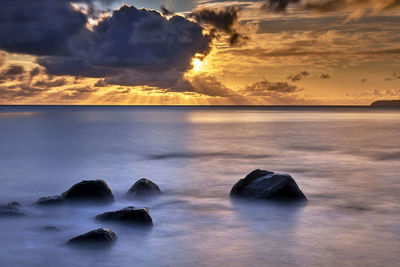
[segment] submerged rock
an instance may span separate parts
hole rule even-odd
[[[75,201],[87,201],[106,202],[110,202],[114,201],[114,197],[112,192],[110,188],[104,180],[85,180],[81,182],[74,185],[69,189],[66,192],[62,193],[61,197],[66,200]]]
[[[96,216],[96,219],[104,221],[111,221],[122,222],[131,224],[135,224],[147,226],[152,226],[153,222],[148,210],[145,208],[128,207],[121,210],[109,212],[104,213]]]
[[[241,197],[246,198],[291,201],[307,201],[306,197],[300,189],[294,179],[290,175],[277,173],[258,169],[253,171],[244,178],[239,180],[233,187],[230,193],[230,196],[235,197]]]
[[[37,200],[34,204],[37,205],[50,205],[59,204],[64,202],[64,198],[60,196],[50,196],[46,197],[43,197]]]
[[[78,236],[71,239],[66,243],[70,244],[98,244],[111,243],[117,239],[116,234],[112,231],[108,229],[103,228],[99,228],[99,229],[94,230],[84,234]]]
[[[144,178],[141,179],[137,181],[136,181],[134,185],[130,188],[126,194],[127,197],[133,197],[131,198],[140,197],[138,198],[143,197],[154,196],[162,194],[162,192],[158,186],[158,185],[151,181],[151,180]]]
[[[26,215],[20,210],[20,203],[16,202],[11,202],[4,204],[0,205],[0,217],[4,217],[9,216],[13,217],[14,216],[22,216]]]

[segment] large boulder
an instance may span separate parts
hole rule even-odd
[[[153,222],[151,217],[147,209],[143,208],[128,207],[121,210],[109,212],[104,213],[96,216],[96,219],[104,221],[113,221],[139,225],[148,226],[152,226]]]
[[[59,204],[64,202],[64,198],[60,196],[51,196],[47,197],[43,197],[37,200],[34,204],[36,205],[40,205],[44,206],[51,205]]]
[[[85,180],[81,182],[74,185],[69,189],[60,196],[65,200],[70,201],[83,201],[106,202],[110,202],[114,201],[114,197],[112,192],[110,188],[104,180]]]
[[[0,205],[0,217],[5,217],[9,216],[14,217],[22,216],[26,215],[20,210],[20,204],[17,202],[11,202],[4,204]]]
[[[241,197],[246,198],[290,201],[307,201],[306,197],[300,189],[293,178],[289,175],[285,174],[281,174],[269,171],[257,169],[248,174],[245,178],[239,180],[233,187],[230,193],[230,196],[235,197]]]
[[[138,198],[145,197],[154,196],[162,194],[161,190],[160,189],[157,184],[156,184],[150,180],[145,178],[139,179],[141,180],[136,181],[134,185],[130,188],[126,194],[127,197],[132,198]]]
[[[108,229],[103,228],[99,228],[99,229],[94,230],[78,236],[73,238],[68,241],[68,244],[105,244],[114,242],[117,238],[116,234],[112,231]]]

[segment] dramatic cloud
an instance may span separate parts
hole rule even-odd
[[[320,76],[321,79],[330,79],[331,77],[331,75],[327,73],[322,73]]]
[[[286,11],[286,10],[289,5],[290,4],[294,3],[296,4],[300,2],[300,0],[268,0],[262,5],[262,9],[263,9],[275,12],[282,12]]]
[[[345,11],[343,10],[352,11],[356,11],[356,16],[373,11],[383,11],[392,9],[400,7],[400,0],[302,0],[268,0],[262,5],[262,9],[275,12],[285,12],[290,4],[296,4],[301,7],[307,10],[317,11],[322,13],[326,12]]]
[[[7,81],[17,80],[21,80],[24,74],[25,74],[25,70],[23,66],[17,65],[10,65],[9,67],[5,69],[0,72],[0,83],[3,83]]]
[[[82,12],[75,10],[69,1],[65,0],[47,1],[49,0],[14,0],[12,1],[1,1],[0,8],[0,42],[0,48],[9,52],[37,55],[62,54],[68,53],[70,38],[83,29],[87,21],[86,17]]]
[[[45,68],[46,73],[50,75],[66,75],[103,78],[113,84],[138,85],[145,85],[151,78],[142,79],[142,76],[152,76],[167,77],[166,82],[156,78],[157,82],[150,84],[164,88],[175,87],[184,82],[184,73],[192,67],[192,58],[198,55],[207,55],[211,48],[211,37],[203,33],[203,28],[197,23],[180,16],[173,16],[168,19],[156,11],[144,9],[139,10],[132,6],[123,6],[107,17],[101,19],[96,25],[92,25],[90,30],[86,28],[90,11],[74,6],[70,0],[49,1],[45,0],[14,0],[0,3],[0,35],[8,37],[0,39],[0,48],[8,52],[27,54],[38,56],[37,63]],[[94,8],[94,1],[84,0],[88,5],[88,9]],[[0,53],[0,63],[4,63],[4,52]],[[35,70],[30,74],[32,78],[37,75],[39,70]],[[238,43],[240,37],[235,37],[231,42]],[[107,4],[113,1],[102,1]]]
[[[119,10],[115,10],[110,17],[105,18],[93,27],[93,31],[86,31],[72,42],[70,55],[66,56],[48,56],[39,58],[38,63],[46,68],[47,73],[55,75],[71,75],[87,77],[104,77],[116,84],[120,83],[126,85],[143,85],[148,79],[141,79],[141,75],[145,76],[151,73],[164,76],[163,72],[174,73],[173,79],[177,81],[183,78],[183,73],[192,67],[192,58],[197,54],[207,55],[210,51],[211,37],[203,34],[203,28],[198,24],[179,16],[173,16],[169,20],[156,11],[141,9],[139,10],[132,6],[122,6]],[[164,85],[161,83],[156,85],[164,88],[170,86],[171,78]],[[127,78],[134,75],[135,79]]]
[[[32,97],[38,95],[44,91],[43,89],[39,88],[32,87],[24,83],[8,86],[0,86],[0,100],[14,100],[28,97]]]
[[[242,90],[243,93],[247,95],[254,96],[270,96],[288,94],[296,93],[301,91],[304,90],[299,88],[296,86],[288,84],[290,83],[284,82],[271,82],[267,80],[262,80],[246,87]]]
[[[164,6],[160,6],[162,7],[160,8],[163,15],[168,16],[174,15],[176,13],[173,11],[168,9]]]
[[[300,71],[302,72],[292,75],[290,75],[287,79],[292,81],[293,82],[299,81],[303,78],[311,74],[307,71]]]
[[[193,91],[197,93],[209,96],[224,97],[231,96],[234,94],[232,90],[228,88],[219,82],[215,77],[204,74],[202,74],[194,77],[191,83],[193,87]]]
[[[54,94],[57,95],[62,99],[67,100],[78,100],[86,98],[93,93],[97,92],[99,90],[96,88],[91,88],[87,86],[83,86],[85,87],[74,88],[70,88],[62,91],[62,93]]]
[[[36,68],[31,69],[29,73],[30,79],[30,81],[35,77],[40,74],[41,71],[39,67],[34,67]]]
[[[211,24],[215,29],[230,34],[234,33],[236,30],[238,19],[238,8],[234,7],[228,7],[230,8],[220,9],[203,8],[195,10],[191,13],[191,16],[201,23]]]
[[[388,77],[383,80],[386,81],[391,81],[396,79],[400,79],[400,75],[396,75],[398,74],[394,72],[391,77]]]
[[[320,12],[330,12],[344,10],[349,10],[360,9],[358,10],[372,9],[376,11],[380,11],[385,10],[396,8],[400,6],[400,0],[320,0],[316,1],[308,1],[304,6],[306,9],[319,11]]]
[[[171,91],[191,91],[192,88],[189,82],[183,76],[183,72],[175,69],[169,69],[171,70],[155,71],[146,71],[146,72],[131,70],[126,70],[117,75],[103,79],[103,82],[109,85],[141,86],[158,87],[158,88],[167,89]]]
[[[0,51],[0,67],[3,65],[6,59],[6,53],[2,51]]]
[[[248,37],[241,34],[237,31],[238,27],[238,22],[239,14],[238,16],[239,9],[236,7],[229,7],[220,9],[222,8],[217,9],[207,8],[202,8],[194,10],[189,16],[192,17],[197,21],[202,24],[209,24],[212,28],[212,32],[215,31],[223,32],[230,35],[229,42],[231,46],[237,45],[249,39]]]
[[[38,87],[52,88],[57,87],[63,86],[67,84],[67,82],[65,78],[58,78],[60,79],[52,80],[40,80],[34,83],[33,86]]]

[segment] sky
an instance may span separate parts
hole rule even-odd
[[[59,105],[245,105],[367,105],[374,101],[384,99],[400,99],[400,0],[255,0],[239,1],[217,0],[50,0],[0,0],[0,104]]]

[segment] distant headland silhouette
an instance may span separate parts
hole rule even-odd
[[[400,108],[400,100],[379,100],[379,101],[372,102],[370,106],[373,107],[396,107]]]

